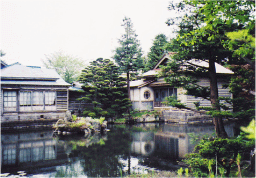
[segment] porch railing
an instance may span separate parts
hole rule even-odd
[[[162,103],[162,101],[156,102],[155,100],[154,105],[154,107],[167,107],[167,105]]]

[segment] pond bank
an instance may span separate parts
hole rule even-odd
[[[20,121],[2,122],[1,125],[1,131],[6,131],[19,130],[23,130],[32,129],[30,130],[37,129],[44,129],[48,128],[48,129],[52,128],[53,124],[59,119],[41,119],[37,120],[32,120]]]

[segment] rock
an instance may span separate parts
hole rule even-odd
[[[65,116],[65,121],[67,121],[71,122],[72,120],[72,116],[70,111],[66,111]]]

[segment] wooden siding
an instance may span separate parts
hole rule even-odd
[[[83,101],[69,101],[69,109],[72,113],[76,115],[81,116],[85,108],[92,108],[93,106],[93,104],[87,103]]]
[[[68,109],[68,91],[67,87],[55,87],[57,88],[51,87],[40,87],[23,86],[19,88],[11,87],[6,87],[2,86],[1,95],[1,121],[4,122],[14,121],[18,120],[21,121],[37,119],[43,118],[48,119],[56,119],[64,117],[65,113]],[[10,108],[4,108],[3,95],[5,90],[8,91],[16,91],[16,107],[10,111]],[[37,104],[33,104],[34,99],[32,94],[34,92],[38,92],[42,93],[42,97],[40,94],[40,104],[38,99],[36,100]],[[21,92],[32,93],[23,97],[22,101],[20,97]],[[29,95],[31,99],[25,99],[26,97],[29,98]],[[51,93],[55,92],[55,96]]]
[[[57,91],[57,111],[64,111],[68,110],[68,92],[67,90],[63,90],[61,91]]]
[[[208,100],[204,99],[200,97],[197,98],[193,96],[188,95],[187,98],[186,103],[187,107],[196,109],[195,108],[195,106],[194,102],[200,102],[200,106],[207,107],[211,107],[211,102]],[[218,80],[218,87],[219,97],[232,97],[232,94],[230,93],[228,88],[223,88],[223,84],[227,84],[226,83],[224,80]],[[210,83],[208,79],[202,79],[197,83],[201,86],[210,86]],[[231,107],[231,106],[226,103],[227,106]]]

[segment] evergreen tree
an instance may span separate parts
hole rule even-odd
[[[153,42],[153,44],[151,48],[150,47],[150,52],[148,54],[148,61],[146,61],[146,65],[144,70],[145,72],[153,69],[153,68],[159,61],[162,57],[165,51],[164,47],[167,42],[167,38],[164,34],[160,34],[156,36]]]
[[[127,111],[127,108],[130,107],[130,103],[127,97],[127,93],[125,91],[125,87],[126,83],[124,78],[120,77],[120,73],[118,68],[113,62],[107,59],[100,58],[90,63],[90,65],[83,70],[79,80],[83,85],[82,87],[85,92],[85,97],[80,98],[79,100],[83,100],[94,105],[92,109],[88,108],[83,112],[84,115],[89,116],[95,118],[103,117],[108,118],[117,118]]]
[[[181,14],[185,14],[179,22],[179,29],[177,38],[168,45],[169,49],[178,49],[177,54],[173,57],[178,61],[170,63],[168,67],[164,68],[166,72],[172,71],[174,72],[165,79],[170,83],[177,85],[186,87],[188,94],[201,96],[205,98],[209,98],[214,109],[214,121],[216,132],[219,136],[227,137],[227,136],[224,128],[220,112],[221,103],[219,103],[215,62],[221,63],[239,61],[238,56],[234,56],[234,51],[230,50],[228,47],[231,41],[226,34],[235,30],[248,29],[253,33],[251,30],[255,23],[252,14],[252,10],[255,6],[255,2],[249,1],[213,1],[209,0],[205,1],[190,0],[188,1],[184,1],[177,4],[171,4],[168,8],[177,10]],[[179,70],[181,66],[186,66],[185,62],[194,58],[207,61],[209,64],[209,68],[200,68],[191,66],[186,68],[183,67],[183,70]],[[210,88],[200,87],[196,85],[193,75],[201,75],[208,76],[210,80]],[[170,26],[178,19],[171,19],[167,22]]]
[[[133,29],[133,23],[132,23],[130,18],[124,17],[122,26],[124,26],[125,30],[125,34],[123,34],[121,39],[119,39],[119,41],[120,47],[117,47],[115,51],[114,57],[113,57],[118,65],[119,65],[120,69],[121,72],[126,73],[127,77],[127,81],[128,97],[130,100],[130,74],[133,70],[133,72],[137,72],[138,70],[143,68],[142,52],[140,46],[138,39],[137,41],[137,36],[134,30]]]

